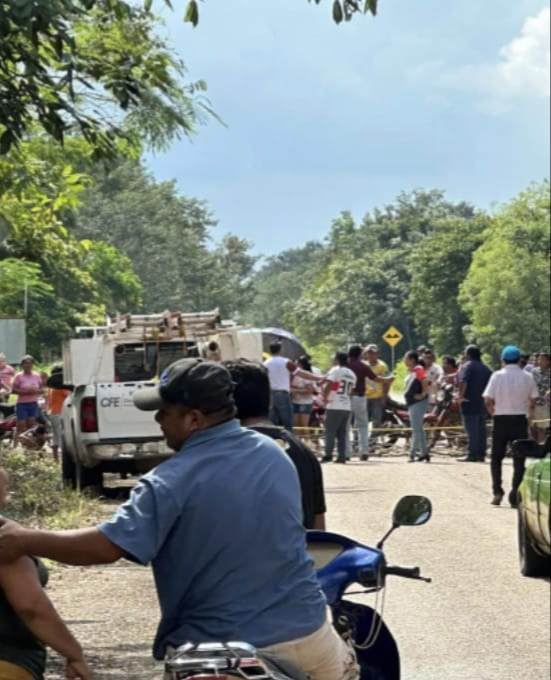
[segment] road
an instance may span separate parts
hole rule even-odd
[[[408,465],[403,458],[386,458],[325,468],[330,529],[373,545],[387,530],[394,504],[403,494],[427,494],[434,501],[434,519],[425,527],[402,529],[390,539],[386,549],[390,563],[419,566],[435,580],[432,585],[392,579],[388,588],[385,617],[398,640],[403,657],[403,680],[544,680],[550,678],[550,591],[549,580],[527,580],[519,575],[516,545],[516,513],[507,507],[497,509],[490,506],[489,467],[484,465],[463,465],[445,457],[438,457],[430,464]],[[65,569],[53,576],[53,596],[91,656],[97,679],[155,680],[161,675],[147,657],[158,610],[149,571],[123,564],[109,568],[85,570]],[[59,664],[53,659],[50,678],[59,677]]]

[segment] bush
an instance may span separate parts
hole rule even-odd
[[[4,467],[9,477],[9,484],[6,511],[12,518],[33,526],[57,529],[69,529],[79,527],[85,518],[92,518],[97,514],[95,504],[90,500],[65,487],[62,481],[59,465],[42,459],[37,452],[23,452],[18,450],[0,452],[0,465]]]

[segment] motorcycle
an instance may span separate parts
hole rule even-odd
[[[428,430],[429,450],[433,449],[443,435],[449,447],[454,446],[462,435],[462,431],[456,430],[448,432],[443,428],[452,427],[457,427],[461,425],[461,418],[459,404],[455,398],[453,385],[445,385],[438,395],[436,404],[433,410],[425,415],[425,425]],[[409,409],[406,405],[389,398],[386,405],[382,428],[387,431],[383,439],[383,447],[389,448],[397,443],[402,438],[409,442],[411,438]]]
[[[0,441],[7,441],[12,440],[16,427],[15,407],[7,404],[0,404]]]
[[[383,549],[390,535],[400,527],[425,525],[433,515],[430,499],[418,496],[409,496],[402,499],[394,511],[392,528],[374,549],[333,533],[309,532],[307,538],[309,551],[314,561],[321,585],[333,614],[334,627],[346,643],[355,648],[361,672],[360,680],[401,680],[401,661],[397,642],[383,620],[384,592],[389,575],[430,583],[431,579],[423,577],[419,568],[392,566],[388,564]],[[263,658],[247,643],[224,643],[186,644],[178,649],[174,657],[166,662],[166,680],[231,680],[236,678],[262,680],[308,680],[304,673],[290,664],[274,659]],[[344,599],[350,587],[360,585],[361,594],[377,594],[377,602],[374,608],[350,602]]]

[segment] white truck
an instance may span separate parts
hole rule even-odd
[[[125,315],[106,327],[77,329],[77,337],[65,343],[63,354],[63,382],[72,386],[72,393],[65,403],[63,414],[64,437],[62,462],[63,477],[72,487],[101,486],[105,472],[134,475],[148,472],[172,454],[166,445],[154,414],[138,411],[133,404],[132,393],[141,386],[155,384],[168,366],[182,357],[199,357],[219,361],[241,358],[262,361],[263,340],[261,331],[240,327],[234,323],[221,320],[218,310],[198,314],[166,313],[155,315]]]

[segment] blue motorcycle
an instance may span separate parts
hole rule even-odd
[[[383,549],[388,538],[400,527],[425,525],[432,517],[432,506],[429,499],[419,496],[408,496],[401,500],[394,511],[392,527],[375,549],[367,547],[343,536],[331,533],[308,532],[308,549],[315,563],[321,585],[332,611],[335,629],[346,642],[355,648],[361,672],[361,680],[401,680],[401,661],[397,643],[384,621],[377,602],[374,608],[350,602],[344,599],[346,595],[376,594],[378,602],[386,586],[387,577],[394,576],[430,583],[431,579],[423,577],[419,568],[391,566],[387,562]],[[251,646],[244,643],[211,643],[197,645],[189,644],[179,649],[173,659],[167,663],[165,677],[170,680],[207,680],[214,678],[229,680],[236,678],[263,680],[308,680],[301,671],[277,660],[262,659]],[[358,586],[362,589],[351,593],[350,588]]]

